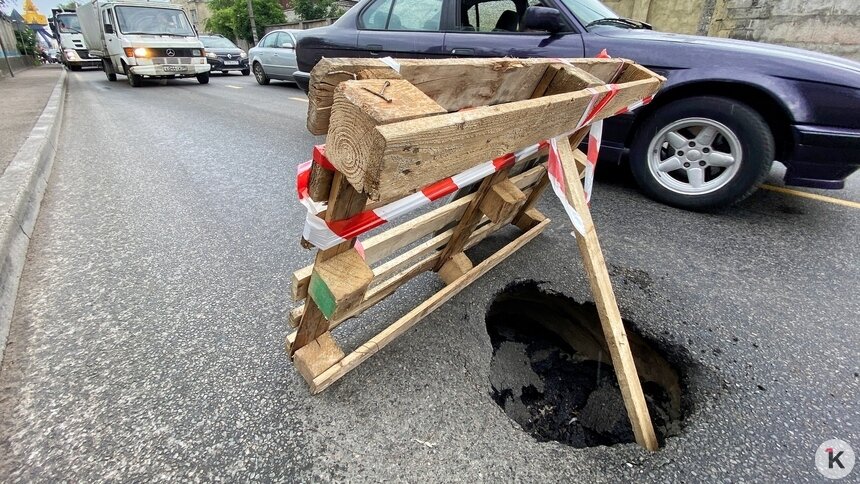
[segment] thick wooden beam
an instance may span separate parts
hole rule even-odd
[[[324,390],[337,380],[379,351],[392,341],[416,324],[424,317],[436,309],[533,239],[545,229],[549,221],[547,220],[522,235],[477,265],[471,270],[429,298],[357,349],[315,378],[311,386],[311,392],[315,394]]]
[[[335,90],[331,118],[326,143],[326,153],[330,162],[352,183],[355,189],[361,192],[366,191],[362,183],[367,169],[375,171],[376,167],[366,165],[364,161],[371,155],[372,145],[355,141],[374,137],[377,126],[395,122],[447,113],[444,109],[406,80],[391,80],[369,79],[364,80],[341,82]]]
[[[592,98],[592,93],[587,90],[491,106],[480,107],[460,112],[421,118],[378,126],[370,136],[352,141],[362,146],[354,150],[367,155],[361,159],[353,161],[361,166],[340,166],[335,158],[331,160],[340,172],[347,168],[350,182],[364,190],[372,200],[396,200],[428,184],[456,174],[480,163],[566,133],[576,126]],[[661,84],[660,79],[647,79],[621,85],[617,93],[595,117],[594,122],[609,116],[635,101],[654,94]],[[601,97],[610,90],[607,86],[593,88]]]
[[[637,443],[650,450],[656,450],[658,445],[640,382],[604,258],[580,180],[574,156],[574,151],[567,139],[559,139],[558,144],[560,159],[564,169],[566,198],[582,219],[585,230],[584,235],[576,233],[576,238],[594,297],[606,341],[608,345],[613,365]]]
[[[308,344],[297,350],[294,356],[294,362],[299,372],[308,383],[312,384],[314,378],[318,376],[343,358],[345,354],[333,339],[329,332],[325,332],[316,339]]]

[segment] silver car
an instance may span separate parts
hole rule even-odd
[[[274,30],[263,37],[256,46],[250,49],[248,53],[252,70],[258,83],[266,86],[272,79],[290,81],[294,82],[293,73],[298,70],[297,66],[295,49],[298,32],[293,30]]]

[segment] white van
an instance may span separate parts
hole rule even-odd
[[[65,10],[61,7],[52,9],[51,29],[59,45],[59,59],[67,68],[75,72],[85,67],[99,68],[101,64],[100,59],[91,55],[80,30],[80,25],[75,10]]]
[[[84,36],[92,54],[100,57],[108,81],[116,81],[118,74],[127,76],[130,86],[139,87],[145,77],[159,79],[196,77],[200,84],[208,84],[210,67],[206,60],[204,48],[181,6],[159,1],[133,0],[94,0],[78,6],[77,11]]]

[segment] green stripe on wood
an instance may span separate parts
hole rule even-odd
[[[337,306],[335,297],[323,280],[322,280],[315,271],[311,277],[308,290],[308,293],[317,305],[327,320],[331,320]]]

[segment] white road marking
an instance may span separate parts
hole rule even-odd
[[[289,99],[297,101],[305,102],[305,103],[309,102],[307,98],[293,97],[289,97]]]
[[[230,84],[226,85],[226,87],[227,87],[235,89],[242,89],[242,87],[233,85],[228,85]]]

